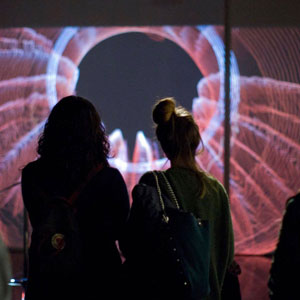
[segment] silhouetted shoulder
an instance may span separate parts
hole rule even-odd
[[[140,177],[139,183],[148,184],[146,185],[154,186],[156,185],[155,180],[155,178],[152,171],[147,171],[149,172],[144,173],[141,178]]]
[[[289,198],[286,203],[286,208],[284,218],[295,222],[298,223],[300,218],[300,192],[292,197]]]
[[[121,176],[122,178],[122,175],[120,171],[116,168],[108,166],[108,167],[103,168],[103,170],[107,175],[119,177]]]
[[[27,183],[29,179],[32,178],[32,179],[35,177],[40,175],[43,169],[42,167],[41,169],[41,164],[39,160],[35,160],[35,161],[30,162],[23,168],[21,174],[23,175],[21,176],[23,184],[26,180]]]
[[[120,171],[116,168],[108,166],[109,167],[104,167],[104,168],[100,170],[98,175],[96,175],[96,177],[101,175],[101,177],[106,177],[104,178],[109,179],[113,181],[124,181],[123,177]]]
[[[32,171],[34,171],[37,167],[38,169],[40,165],[40,161],[39,160],[35,160],[35,161],[30,162],[26,165],[25,166],[22,170],[23,173],[25,171],[26,173]]]
[[[204,181],[206,185],[206,189],[211,199],[220,199],[223,203],[226,202],[226,203],[230,201],[229,200],[228,194],[225,188],[221,182],[213,176],[210,174],[206,174],[206,177]]]
[[[300,209],[300,193],[297,194],[289,198],[286,203],[286,208],[291,209]]]

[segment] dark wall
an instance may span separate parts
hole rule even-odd
[[[224,5],[225,1],[230,3],[233,26],[258,26],[276,25],[287,26],[300,25],[299,10],[300,12],[300,0],[100,0],[63,0],[59,1],[23,0],[0,0],[0,7],[1,16],[0,21],[0,27],[19,27],[28,26],[32,27],[45,26],[64,26],[73,25],[84,26],[93,25],[97,26],[106,25],[159,25],[166,24],[170,25],[223,24],[224,20]]]

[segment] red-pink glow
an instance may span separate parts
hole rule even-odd
[[[223,31],[222,27],[176,27],[164,26],[162,27],[115,27],[56,28],[38,29],[20,28],[0,30],[0,158],[0,216],[0,230],[7,245],[16,248],[22,247],[22,213],[23,207],[19,185],[5,189],[20,181],[21,168],[36,157],[35,151],[37,138],[43,127],[43,122],[47,117],[50,109],[57,100],[75,91],[78,74],[78,65],[93,46],[110,37],[118,34],[137,31],[157,35],[175,42],[189,54],[203,75],[197,86],[198,96],[193,102],[193,114],[200,128],[205,145],[205,152],[197,158],[200,166],[211,173],[222,182],[223,178],[223,144],[224,134],[222,125],[223,108],[222,104],[223,82],[222,41]],[[233,29],[233,53],[236,60],[236,69],[233,79],[233,98],[231,154],[231,184],[230,197],[235,236],[236,254],[266,254],[274,249],[284,208],[285,200],[299,188],[300,136],[300,58],[298,54],[300,46],[300,29],[294,28],[246,29]],[[122,132],[117,130],[111,133],[110,139],[115,156],[110,163],[119,168],[124,177],[130,192],[142,173],[153,168],[161,169],[169,166],[164,158],[159,158],[143,134],[137,129],[136,144],[133,157],[128,159],[126,142],[122,136]],[[250,59],[260,73],[252,76],[239,72]]]

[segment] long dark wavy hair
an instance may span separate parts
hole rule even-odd
[[[49,116],[42,134],[39,139],[37,151],[42,161],[54,168],[59,172],[68,176],[70,184],[76,183],[83,179],[92,168],[99,164],[108,165],[108,160],[110,148],[109,141],[99,115],[92,103],[86,99],[81,97],[72,95],[62,98],[53,108]]]

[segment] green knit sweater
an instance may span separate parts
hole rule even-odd
[[[164,172],[166,175],[183,209],[192,213],[203,220],[209,220],[210,232],[210,248],[211,252],[210,271],[210,282],[211,292],[209,296],[205,299],[209,300],[211,299],[216,300],[221,299],[221,292],[226,270],[233,260],[234,254],[234,241],[231,217],[228,196],[222,184],[216,179],[208,175],[205,181],[206,191],[204,197],[200,199],[199,192],[199,180],[195,173],[188,169],[177,167],[173,167]],[[154,177],[149,171],[141,177],[140,182],[155,186]],[[165,192],[167,190],[162,181],[162,188]]]

